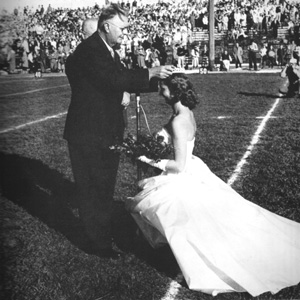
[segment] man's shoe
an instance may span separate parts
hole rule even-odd
[[[113,248],[105,248],[101,249],[94,247],[86,247],[82,249],[84,252],[90,255],[94,255],[103,258],[114,259],[118,259],[121,257],[121,253],[112,249]]]
[[[293,94],[286,94],[280,97],[281,98],[293,98],[297,95]]]
[[[292,98],[297,94],[293,93],[287,93],[286,96],[288,98]]]

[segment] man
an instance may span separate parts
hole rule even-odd
[[[124,129],[123,108],[121,104],[124,91],[135,93],[149,90],[151,79],[156,78],[164,79],[171,75],[174,68],[170,66],[164,66],[147,69],[127,70],[121,63],[118,54],[113,50],[114,46],[121,44],[124,30],[129,26],[127,12],[117,4],[112,3],[103,9],[99,18],[97,31],[78,45],[73,54],[68,57],[66,67],[66,73],[71,86],[72,96],[65,127],[64,136],[68,143],[70,157],[75,183],[78,189],[79,203],[79,214],[90,242],[86,246],[86,252],[105,257],[118,258],[119,254],[112,250],[111,215],[111,207],[119,162],[119,156],[108,148],[123,138]]]
[[[285,66],[281,72],[281,77],[284,78],[288,78],[288,88],[287,92],[286,92],[281,89],[280,88],[279,93],[286,94],[286,97],[293,97],[298,93],[299,95],[299,88],[300,90],[299,84],[300,72],[300,68],[297,64],[297,60],[294,58],[290,58],[290,63]]]
[[[84,39],[86,39],[96,32],[98,27],[98,19],[96,18],[88,18],[84,20],[82,24],[82,31],[84,35]],[[125,124],[125,127],[127,127],[127,111],[126,109],[130,102],[130,94],[125,91],[123,93],[123,98],[121,103],[124,107],[123,112],[123,116]],[[118,48],[119,47],[115,46],[115,51],[117,47]]]
[[[98,21],[98,19],[96,18],[87,18],[89,19],[85,19],[82,24],[82,31],[84,35],[84,39],[86,39],[90,36],[97,31]]]
[[[159,57],[160,53],[158,49],[157,49],[153,46],[151,46],[151,52],[149,56],[149,60],[151,61],[151,66],[153,67],[160,66],[160,62]]]
[[[253,66],[254,66],[254,70],[257,71],[257,65],[256,54],[258,51],[258,47],[256,43],[255,43],[253,39],[252,38],[248,51],[249,49],[249,68],[251,71],[252,67]]]
[[[278,49],[277,50],[277,55],[278,65],[281,67],[283,67],[284,63],[284,60],[286,56],[286,51],[283,44],[281,43]]]
[[[180,68],[184,69],[185,65],[185,58],[186,52],[187,52],[185,48],[182,44],[182,42],[177,49],[178,62],[177,67]]]
[[[261,64],[261,69],[264,69],[266,65],[267,61],[267,44],[265,43],[263,43],[263,45],[261,49],[260,48]]]
[[[198,45],[194,45],[191,50],[192,62],[192,67],[193,69],[197,69],[199,66],[199,47]]]

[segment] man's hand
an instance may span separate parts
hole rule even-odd
[[[130,93],[126,92],[123,92],[123,98],[121,104],[122,105],[125,107],[127,107],[129,105],[130,101]]]
[[[149,71],[149,79],[153,78],[154,77],[161,79],[164,79],[169,77],[175,69],[175,66],[171,65],[165,65],[167,66],[162,66],[150,68]]]

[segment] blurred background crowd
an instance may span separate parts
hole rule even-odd
[[[119,52],[124,64],[129,68],[144,68],[157,65],[171,64],[185,68],[197,68],[201,65],[207,64],[208,56],[208,39],[199,39],[200,34],[208,31],[208,0],[176,0],[160,1],[150,4],[143,3],[143,0],[120,0],[120,5],[127,7],[130,13],[130,21],[131,25],[124,34],[123,42],[120,46]],[[41,5],[35,10],[29,7],[17,8],[11,13],[1,11],[0,44],[0,70],[9,73],[64,72],[66,58],[84,38],[82,27],[84,20],[91,18],[97,18],[101,13],[101,7],[96,4],[91,7],[74,9],[62,8],[54,8],[49,4],[47,8]],[[273,61],[273,65],[283,65],[293,56],[299,60],[300,55],[299,24],[300,1],[284,0],[215,0],[215,32],[221,36],[222,53],[227,51],[230,59],[236,59],[229,46],[239,44],[246,54],[251,40],[255,40],[258,45],[257,55],[260,55],[260,50],[266,48],[266,56],[273,55],[269,60]],[[278,31],[284,27],[286,35],[278,37]]]

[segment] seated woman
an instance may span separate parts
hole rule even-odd
[[[189,288],[195,290],[214,295],[227,292],[249,292],[253,297],[269,291],[275,293],[286,287],[299,284],[300,278],[300,254],[300,224],[275,214],[245,199],[219,178],[213,174],[204,162],[193,154],[197,125],[192,111],[198,103],[196,94],[191,83],[185,75],[179,74],[174,74],[169,78],[161,81],[159,87],[160,94],[172,108],[172,115],[164,130],[174,147],[174,159],[155,161],[143,156],[138,159],[162,170],[161,175],[141,180],[139,184],[142,191],[133,198],[127,199],[127,207],[150,244],[154,247],[169,243]]]
[[[232,59],[231,59],[230,55],[229,55],[227,50],[225,49],[221,55],[220,62],[220,70],[223,71],[229,71],[230,67],[230,63]]]

